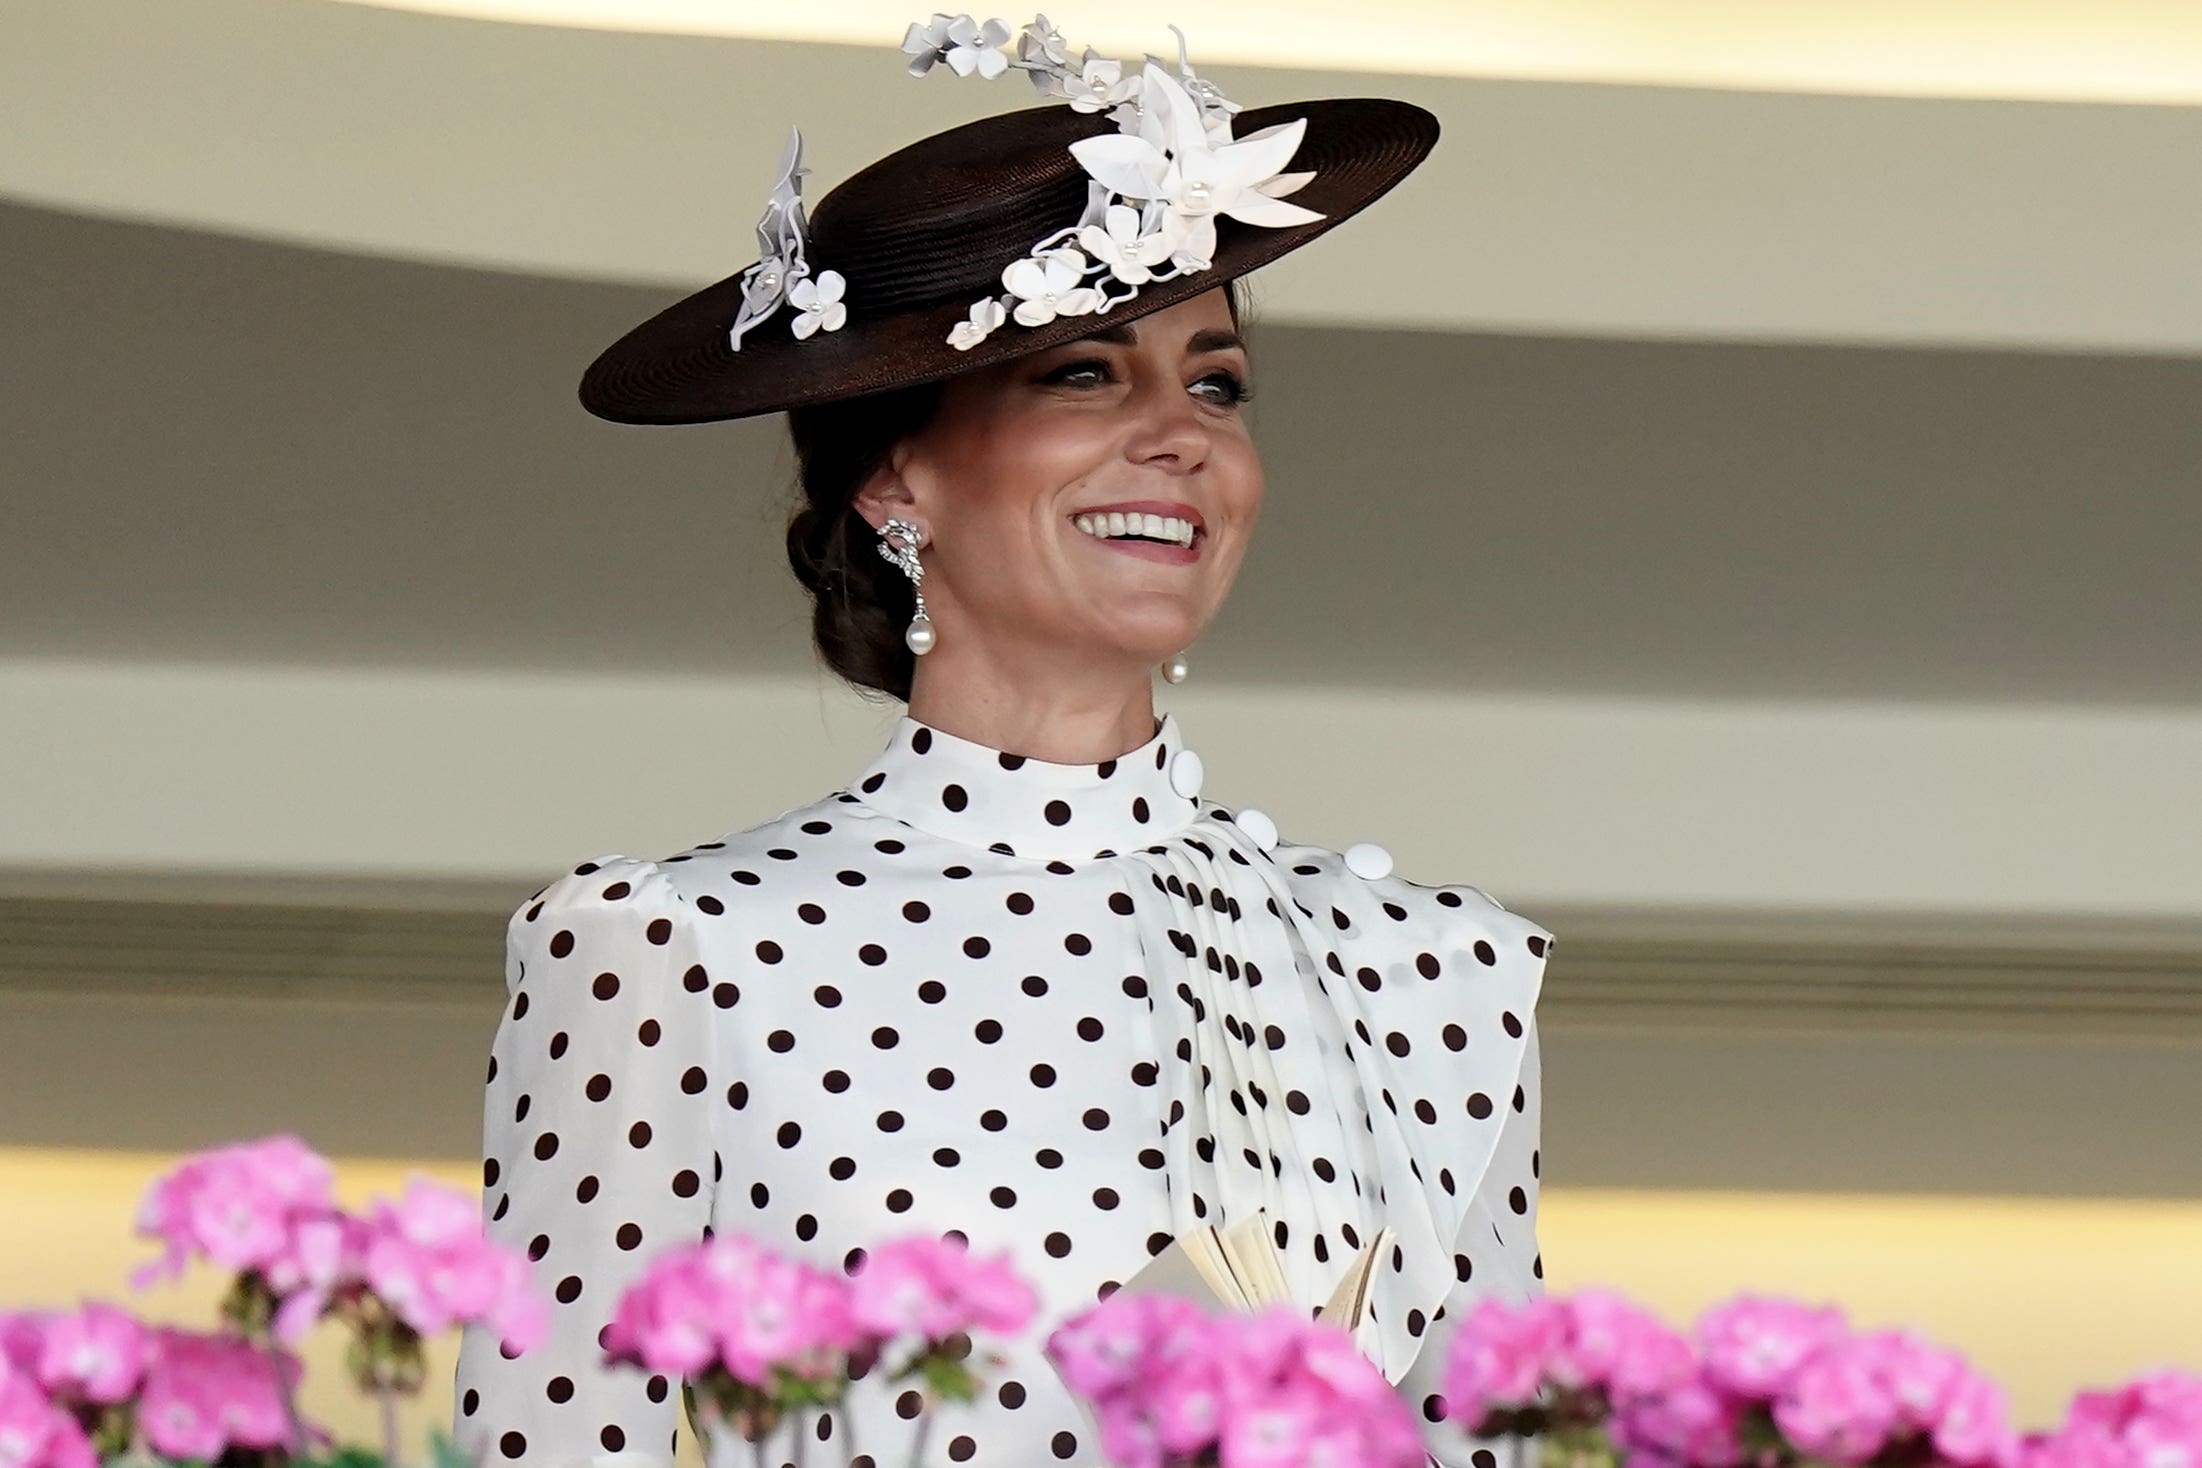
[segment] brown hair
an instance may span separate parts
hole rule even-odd
[[[797,461],[796,505],[785,535],[790,568],[813,599],[812,631],[815,648],[830,670],[861,691],[880,693],[908,702],[916,657],[904,643],[904,631],[915,610],[915,596],[905,573],[878,553],[879,534],[853,507],[854,496],[902,440],[928,426],[942,402],[943,379],[787,410],[787,421]],[[1234,326],[1244,329],[1245,285],[1236,277],[1223,284]]]

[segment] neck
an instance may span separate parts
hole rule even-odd
[[[1117,666],[1055,667],[1045,677],[1006,667],[969,648],[960,658],[950,653],[947,638],[934,651],[916,660],[908,716],[945,732],[986,746],[1054,763],[1089,764],[1110,760],[1151,740],[1157,728],[1149,663],[1131,672]]]

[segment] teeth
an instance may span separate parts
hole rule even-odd
[[[1082,514],[1073,521],[1082,531],[1100,538],[1114,538],[1129,535],[1140,535],[1174,542],[1182,546],[1190,546],[1194,538],[1194,528],[1190,520],[1136,512],[1110,512]]]

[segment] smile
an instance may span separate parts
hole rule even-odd
[[[1137,512],[1087,513],[1073,518],[1073,524],[1083,532],[1098,539],[1139,543],[1156,543],[1190,549],[1200,531],[1191,521],[1176,517]]]

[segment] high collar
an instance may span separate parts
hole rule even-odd
[[[847,788],[858,800],[896,819],[942,838],[1020,857],[1077,860],[1111,856],[1158,842],[1190,825],[1199,813],[1200,760],[1184,747],[1174,714],[1163,716],[1149,740],[1112,759],[1094,763],[1056,763],[997,749],[905,716],[898,721],[883,752]]]

